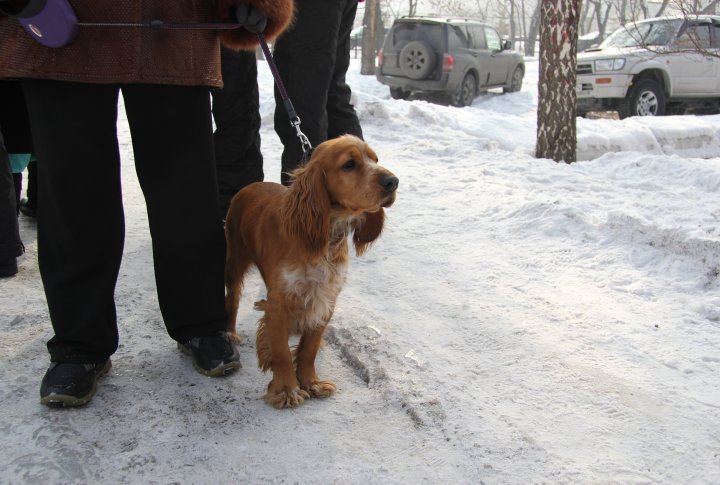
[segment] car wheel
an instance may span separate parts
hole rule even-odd
[[[503,88],[503,93],[507,93],[518,92],[521,90],[524,73],[522,68],[519,65],[514,71],[508,87]]]
[[[477,82],[474,75],[468,72],[463,79],[452,99],[452,105],[459,107],[469,106],[475,98],[477,87]]]
[[[645,79],[638,82],[629,92],[625,99],[618,108],[618,114],[621,119],[633,116],[661,116],[665,114],[666,106],[665,94],[663,88],[658,82],[651,79]]]
[[[435,55],[433,50],[426,42],[414,41],[405,45],[400,53],[400,69],[406,76],[412,79],[421,79],[426,77],[431,73],[435,66]]]
[[[390,94],[392,99],[403,100],[407,99],[410,96],[411,92],[398,87],[391,87],[390,90]]]

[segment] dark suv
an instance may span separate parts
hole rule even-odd
[[[380,83],[390,86],[390,95],[395,99],[406,99],[412,92],[427,93],[442,93],[450,95],[451,102],[456,106],[469,106],[478,94],[490,88],[502,87],[504,93],[520,91],[525,71],[524,61],[520,54],[512,50],[511,42],[502,39],[493,27],[476,21],[418,17],[406,17],[396,20],[387,35],[378,57],[376,76]]]

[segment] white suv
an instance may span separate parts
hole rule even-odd
[[[668,113],[681,113],[689,108],[716,113],[720,107],[720,16],[704,16],[654,18],[626,25],[617,30],[599,46],[578,54],[577,65],[577,110],[580,117],[591,111],[617,111],[621,118],[632,116],[659,116]]]

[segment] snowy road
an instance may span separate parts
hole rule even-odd
[[[337,383],[339,392],[328,400],[312,400],[296,410],[276,411],[260,399],[269,378],[256,368],[253,337],[258,316],[251,304],[265,292],[257,273],[247,282],[237,327],[247,338],[240,350],[244,368],[234,377],[216,380],[198,375],[166,335],[157,305],[144,203],[135,178],[126,122],[120,121],[127,230],[126,248],[117,293],[121,346],[92,403],[83,409],[58,411],[39,406],[38,385],[48,362],[44,342],[52,335],[39,279],[33,223],[22,217],[22,235],[28,250],[17,278],[0,281],[0,396],[5,406],[0,421],[0,483],[117,484],[291,483],[614,484],[719,484],[720,475],[720,116],[578,121],[579,162],[570,166],[533,158],[537,65],[531,61],[522,92],[504,96],[490,93],[464,109],[390,99],[387,89],[352,65],[349,77],[367,140],[401,181],[398,202],[388,210],[387,231],[365,256],[354,259],[319,361],[319,373]],[[279,144],[272,129],[272,86],[265,63],[260,68],[266,181],[279,181]]]

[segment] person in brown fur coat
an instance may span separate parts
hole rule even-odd
[[[161,314],[169,335],[190,358],[197,371],[210,376],[225,375],[240,367],[238,352],[227,339],[223,281],[225,246],[221,216],[218,209],[209,89],[221,87],[220,43],[235,49],[254,48],[258,29],[271,39],[283,31],[293,17],[293,0],[175,0],[171,2],[142,0],[68,0],[80,23],[137,24],[157,20],[167,23],[241,22],[247,27],[230,30],[151,29],[128,26],[80,26],[73,41],[60,48],[45,47],[32,38],[13,17],[0,15],[0,78],[22,79],[37,156],[43,163],[39,176],[42,209],[38,211],[38,259],[54,334],[47,344],[51,363],[40,385],[41,403],[54,407],[80,406],[91,400],[99,377],[110,369],[110,357],[119,347],[114,293],[124,247],[124,219],[116,122],[120,92],[130,128],[136,172],[145,197],[152,240],[156,284]],[[2,0],[1,5],[11,14],[21,13],[29,0]]]

